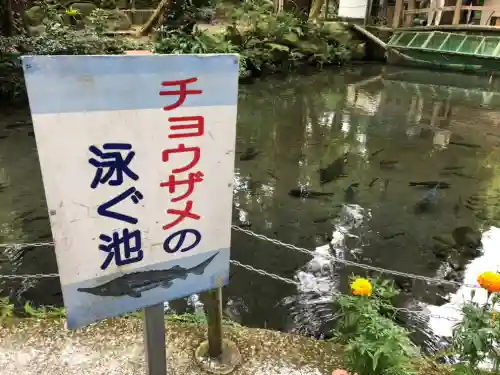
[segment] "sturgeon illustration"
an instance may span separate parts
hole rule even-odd
[[[157,287],[168,288],[172,285],[175,279],[186,279],[189,274],[202,275],[206,268],[219,253],[218,252],[199,264],[190,268],[185,268],[178,265],[168,269],[162,270],[154,270],[139,272],[135,272],[124,275],[105,283],[94,287],[86,288],[77,288],[78,291],[100,296],[118,297],[127,295],[134,298],[140,298],[143,292],[153,289]]]

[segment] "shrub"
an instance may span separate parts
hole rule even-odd
[[[499,299],[497,293],[500,287],[500,275],[489,272],[479,276],[478,281],[481,286],[488,291],[488,298],[484,304],[480,304],[474,301],[475,291],[471,291],[471,298],[462,307],[463,319],[454,326],[452,340],[452,351],[463,364],[458,367],[464,372],[477,373],[479,364],[485,361],[490,361],[495,371],[500,370],[500,354],[498,350],[500,342],[500,323],[497,318],[497,314],[494,309]]]
[[[339,295],[335,302],[337,312],[337,318],[335,323],[334,340],[345,345],[346,364],[349,369],[364,375],[408,375],[414,373],[412,369],[412,359],[419,356],[419,352],[409,338],[409,331],[397,325],[391,318],[390,313],[395,314],[395,309],[389,301],[398,294],[392,283],[356,278],[351,285],[353,295]]]

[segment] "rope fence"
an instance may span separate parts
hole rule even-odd
[[[480,285],[462,283],[441,278],[437,278],[394,270],[370,265],[365,263],[360,263],[336,257],[331,254],[331,261],[348,266],[395,276],[405,277],[410,279],[423,281],[430,284],[441,284],[459,287],[463,286],[474,289],[479,289]],[[234,225],[232,225],[232,229],[258,239],[280,246],[303,253],[312,257],[316,255],[314,251],[283,242],[279,240],[268,237]],[[54,246],[54,242],[49,242],[43,243],[39,242],[37,243],[0,243],[0,248],[16,250],[20,250],[24,248],[35,247]],[[30,278],[58,277],[58,274],[13,275],[4,275],[0,274],[0,279],[4,278],[8,278],[12,279],[19,278],[23,279]],[[231,263],[248,269],[251,271],[256,271],[252,266],[244,265],[237,261],[231,259]],[[259,269],[260,274],[272,277],[278,280],[282,279],[280,276],[271,274]]]
[[[477,285],[469,284],[465,284],[440,278],[436,278],[379,267],[338,258],[331,254],[330,260],[335,263],[377,272],[426,282],[430,284],[441,284],[459,287],[464,286],[471,288],[481,288]],[[303,253],[312,257],[316,255],[314,251],[283,242],[279,240],[268,237],[234,225],[232,225],[232,229],[258,239],[264,241],[289,249]],[[303,286],[300,282],[271,273],[240,262],[235,260],[230,260],[231,264],[266,277],[298,287]],[[42,274],[39,273],[35,274],[0,274],[0,280],[28,280],[58,278],[59,274],[55,273]],[[42,247],[53,247],[55,242],[37,242],[33,243],[0,243],[0,249],[6,249],[14,251],[19,251],[25,248]],[[460,320],[454,317],[448,317],[424,312],[420,310],[412,310],[405,308],[390,307],[394,310],[412,315],[417,315],[456,322]]]

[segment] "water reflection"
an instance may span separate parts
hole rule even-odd
[[[470,269],[481,258],[486,234],[500,226],[497,199],[500,189],[499,153],[500,131],[497,127],[500,105],[499,83],[488,78],[374,67],[358,67],[321,73],[307,77],[291,77],[285,80],[266,80],[240,89],[233,223],[287,243],[315,250],[315,258],[235,231],[232,240],[232,257],[241,262],[301,282],[302,288],[242,269],[232,267],[230,285],[225,289],[226,313],[244,325],[270,328],[320,336],[327,333],[331,319],[330,302],[337,293],[348,291],[347,275],[362,271],[332,263],[332,257],[433,277],[440,277],[460,282],[466,277],[476,277]],[[16,113],[11,110],[0,125],[0,242],[26,242],[51,240],[32,128],[25,108]],[[430,311],[435,305],[444,308],[455,300],[457,288],[398,277],[394,279],[403,291],[399,306]],[[0,259],[0,273],[21,273],[56,272],[55,259],[50,248],[33,248],[4,253]],[[29,288],[19,283],[3,281],[3,292],[18,295],[20,303],[27,299],[42,303],[62,303],[58,280],[44,280]],[[402,314],[401,321],[418,329],[416,340],[437,342],[427,327],[444,326],[423,315],[418,319]],[[199,300],[169,302],[169,308],[180,312],[200,310]]]

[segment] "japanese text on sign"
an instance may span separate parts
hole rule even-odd
[[[181,193],[171,198],[170,203],[184,202],[184,204],[177,205],[167,209],[170,221],[163,226],[163,230],[168,231],[174,228],[186,219],[198,220],[202,217],[193,211],[194,201],[189,198],[195,190],[197,185],[203,181],[204,173],[195,169],[201,158],[201,149],[196,146],[188,146],[184,143],[179,143],[176,148],[163,150],[161,156],[163,163],[171,162],[174,166],[169,173],[168,180],[160,183],[160,187],[168,187],[168,192],[172,195],[178,193],[178,186]],[[168,118],[170,132],[168,137],[172,139],[180,138],[187,142],[193,137],[200,137],[204,135],[204,116],[192,116],[176,117],[172,116]],[[200,243],[202,236],[197,229],[181,229],[167,236],[163,244],[163,248],[167,253],[186,252],[193,249]],[[172,104],[163,107],[163,111],[172,111],[182,106],[188,95],[201,95],[203,90],[188,89],[188,85],[197,82],[197,77],[174,81],[167,81],[160,83],[164,87],[178,87],[178,90],[163,90],[159,92],[160,96],[177,96],[177,100]],[[185,166],[176,166],[171,160],[171,156],[178,153],[192,153],[192,161]]]

